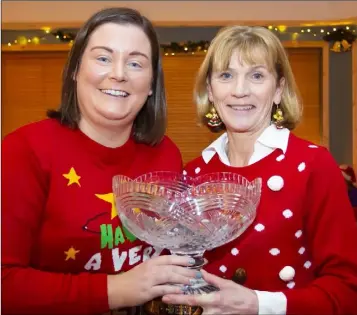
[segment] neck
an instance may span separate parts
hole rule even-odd
[[[254,146],[257,140],[267,126],[263,124],[262,128],[252,132],[246,132],[242,133],[238,132],[227,131],[228,141],[228,148],[227,146],[228,153],[228,158],[232,167],[243,167],[248,165],[250,159],[254,152]]]
[[[122,128],[114,127],[112,129],[104,126],[99,126],[94,124],[83,118],[82,118],[78,125],[80,130],[87,136],[94,141],[106,147],[113,148],[120,147],[126,143],[130,136],[131,131],[132,127],[131,125]]]

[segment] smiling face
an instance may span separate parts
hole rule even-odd
[[[81,63],[76,76],[78,104],[81,114],[81,119],[92,125],[97,125],[107,127],[131,126],[136,116],[152,93],[151,89],[153,72],[152,67],[151,45],[145,33],[138,27],[129,24],[123,25],[112,23],[108,23],[100,26],[92,33],[82,57]]]
[[[269,68],[267,64],[249,64],[243,61],[238,50],[234,50],[230,58],[228,68],[221,71],[217,71],[213,70],[208,87],[208,96],[210,101],[214,104],[219,115],[226,127],[227,131],[238,132],[258,132],[268,126],[270,122],[273,103],[279,104],[281,100],[282,90],[284,83],[283,78],[278,84],[276,76]]]

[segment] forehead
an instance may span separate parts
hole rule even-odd
[[[105,46],[119,52],[125,52],[138,51],[146,54],[150,56],[151,54],[151,45],[149,40],[147,36],[142,29],[135,25],[125,24],[107,23],[100,26],[94,30],[89,39],[87,48],[90,48],[94,46]]]
[[[274,68],[274,54],[268,49],[264,43],[236,42],[237,43],[231,42],[226,44],[223,43],[217,47],[212,57],[212,67],[213,71],[223,71],[229,67],[236,66],[255,66],[260,65],[264,66],[272,72]]]

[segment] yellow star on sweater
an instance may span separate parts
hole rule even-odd
[[[73,246],[69,248],[68,251],[64,251],[65,255],[66,253],[66,257],[65,259],[66,261],[70,259],[71,259],[75,260],[76,256],[76,254],[80,252],[80,250],[76,250]]]
[[[111,204],[111,219],[115,218],[118,215],[117,210],[115,206],[115,202],[114,195],[113,193],[109,193],[107,194],[95,194],[96,197],[107,202]]]
[[[63,174],[63,175],[67,180],[68,178],[68,182],[67,186],[69,186],[75,183],[79,186],[81,186],[79,182],[79,180],[81,177],[82,176],[78,176],[74,168],[72,166],[68,174]]]

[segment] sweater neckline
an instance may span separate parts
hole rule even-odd
[[[277,148],[272,152],[258,161],[246,166],[237,167],[235,166],[230,166],[223,163],[219,158],[218,154],[215,154],[215,155],[212,162],[216,165],[219,165],[229,172],[240,173],[246,173],[250,174],[258,172],[265,168],[269,168],[274,160],[277,161],[277,158],[284,155],[283,151],[281,149]]]
[[[79,128],[71,130],[76,140],[76,145],[77,145],[87,151],[91,156],[91,158],[97,159],[106,164],[113,164],[118,163],[124,159],[128,159],[133,158],[133,154],[135,153],[136,143],[132,135],[122,146],[114,148],[107,147],[95,141],[82,132]]]

